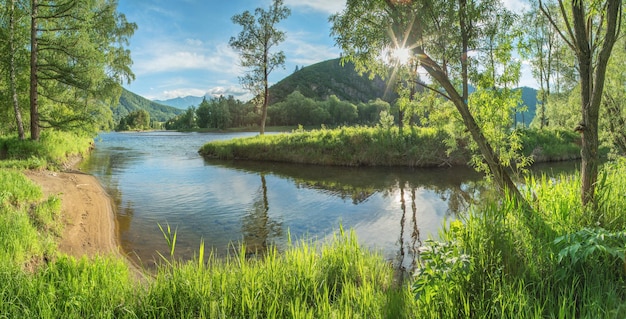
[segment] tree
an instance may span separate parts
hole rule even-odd
[[[117,0],[65,0],[61,1],[43,0],[31,0],[30,98],[31,116],[31,139],[38,140],[41,127],[75,128],[86,123],[93,125],[102,111],[108,109],[101,106],[104,101],[112,102],[119,98],[121,91],[120,83],[135,78],[129,67],[132,63],[129,51],[124,48],[136,28],[135,24],[127,22],[125,15],[117,13]]]
[[[407,1],[393,0],[348,0],[346,10],[331,17],[332,31],[337,43],[344,51],[344,60],[354,61],[358,70],[383,74],[384,68],[378,62],[382,50],[404,51],[421,66],[440,87],[429,87],[451,101],[455,106],[501,192],[508,193],[523,207],[528,208],[528,204],[512,181],[505,168],[506,163],[500,159],[482,130],[469,107],[469,65],[476,62],[468,53],[472,50],[479,49],[478,44],[483,36],[489,21],[499,12],[492,8],[503,7],[498,0],[469,1],[465,0],[432,1],[426,0]]]
[[[542,129],[547,125],[546,110],[549,95],[551,94],[552,75],[555,71],[555,57],[559,44],[559,39],[557,34],[553,27],[538,9],[533,9],[523,16],[522,23],[527,35],[523,41],[522,52],[530,61],[533,76],[540,85],[537,114],[538,118],[539,128]]]
[[[19,34],[20,29],[18,20],[21,15],[17,13],[18,9],[16,6],[16,0],[11,0],[7,7],[9,19],[8,28],[9,28],[8,35],[8,51],[9,61],[8,66],[9,70],[8,75],[9,73],[9,93],[11,96],[11,100],[13,107],[18,134],[18,138],[21,140],[25,140],[25,134],[20,105],[19,106],[18,85],[18,81],[17,77],[18,69],[18,55],[20,51],[20,43],[21,45]]]
[[[613,48],[620,32],[623,5],[621,0],[595,0],[591,1],[573,0],[568,3],[560,0],[552,7],[544,5],[544,1],[539,0],[539,8],[557,31],[560,36],[570,49],[575,53],[580,87],[580,102],[582,119],[574,129],[582,135],[581,158],[581,201],[584,206],[590,205],[595,206],[595,191],[598,173],[599,155],[598,150],[599,146],[598,125],[606,72]],[[562,24],[556,23],[561,20]]]
[[[208,128],[210,123],[211,115],[211,107],[210,103],[206,100],[205,96],[202,101],[198,106],[196,110],[197,122],[198,127],[201,128]]]
[[[242,85],[261,101],[261,113],[260,134],[264,134],[269,100],[269,90],[268,75],[277,67],[284,66],[285,56],[282,51],[271,53],[272,48],[284,41],[285,33],[277,29],[276,25],[282,20],[289,17],[291,10],[283,5],[283,0],[274,0],[268,11],[261,8],[255,10],[254,15],[247,11],[232,17],[233,23],[241,25],[243,29],[236,38],[231,36],[229,44],[232,48],[240,52],[240,61],[242,66],[248,69],[246,74],[239,78]]]

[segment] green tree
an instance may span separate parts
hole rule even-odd
[[[168,120],[165,124],[165,128],[168,130],[188,130],[192,129],[197,128],[196,108],[194,106],[190,106],[184,113],[179,115],[172,119]]]
[[[619,36],[623,5],[622,0],[598,0],[588,1],[576,0],[566,3],[562,0],[558,0],[553,6],[544,5],[544,1],[539,0],[539,8],[557,30],[562,39],[576,56],[577,69],[579,76],[581,113],[582,119],[575,129],[582,135],[581,160],[581,200],[584,205],[595,205],[595,191],[598,173],[599,155],[599,138],[598,129],[600,108],[603,94],[607,68],[614,45]],[[557,23],[558,18],[563,24]]]
[[[358,122],[361,124],[370,125],[374,125],[379,122],[380,117],[380,113],[383,111],[389,112],[391,108],[389,103],[378,98],[376,100],[370,101],[366,103],[360,103],[357,105],[358,117]]]
[[[326,108],[330,114],[330,118],[333,124],[350,124],[355,122],[358,118],[358,113],[356,105],[346,101],[341,101],[336,95],[331,95],[326,102],[327,107]]]
[[[121,92],[121,82],[135,78],[129,67],[132,63],[129,51],[125,49],[129,38],[134,32],[136,25],[128,22],[123,14],[117,13],[117,0],[66,0],[62,1],[42,0],[31,0],[30,99],[31,139],[38,140],[41,127],[75,128],[86,125],[93,128],[101,117],[111,115],[102,113],[109,109],[104,106],[117,101]]]
[[[116,130],[120,131],[131,130],[145,130],[151,128],[151,124],[150,115],[147,111],[142,109],[142,110],[133,111],[126,116],[121,118],[118,125],[117,124]]]
[[[202,101],[198,106],[196,110],[197,124],[199,128],[208,128],[209,126],[210,121],[211,117],[211,104],[206,100],[205,96]]]
[[[527,36],[522,38],[522,42],[521,51],[525,57],[529,59],[533,76],[540,86],[538,94],[537,116],[540,129],[543,129],[547,124],[546,110],[549,96],[551,93],[551,87],[556,67],[556,54],[560,44],[560,40],[556,31],[545,16],[540,12],[538,8],[534,8],[522,16],[521,24]]]
[[[493,8],[504,7],[498,0],[471,1],[463,0],[434,1],[430,0],[402,1],[387,0],[348,0],[346,10],[331,17],[332,32],[338,45],[343,49],[345,59],[355,62],[358,70],[384,74],[384,68],[379,62],[381,53],[385,50],[405,52],[423,68],[440,88],[432,88],[452,102],[459,113],[464,124],[480,152],[500,191],[509,193],[520,205],[529,206],[511,179],[505,168],[506,162],[501,159],[485,135],[469,106],[469,78],[471,65],[477,70],[482,66],[476,65],[479,61],[468,55],[471,50],[479,49],[479,43],[485,39],[486,29],[499,11]]]
[[[255,10],[254,15],[247,11],[232,17],[233,23],[240,25],[243,29],[236,38],[232,36],[229,43],[232,48],[240,52],[241,65],[248,69],[246,74],[239,78],[242,85],[261,101],[261,113],[260,134],[264,134],[269,100],[269,89],[268,76],[276,67],[284,66],[285,56],[282,51],[271,53],[271,50],[285,40],[285,33],[275,28],[278,23],[290,15],[290,9],[283,5],[283,0],[274,0],[268,11],[261,8]]]
[[[213,101],[211,111],[211,126],[220,129],[224,129],[230,127],[231,123],[231,117],[229,107],[229,103],[227,99],[221,96],[219,98]]]
[[[626,156],[626,102],[626,67],[626,37],[621,36],[616,44],[617,49],[613,51],[613,56],[608,65],[605,87],[603,94],[602,105],[606,111],[600,121],[600,132],[606,132],[604,137],[613,147],[615,155]],[[621,28],[626,28],[626,19],[623,19]]]

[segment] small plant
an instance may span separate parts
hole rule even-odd
[[[626,231],[614,232],[610,232],[602,228],[584,228],[579,231],[556,238],[553,243],[559,251],[558,256],[558,262],[562,263],[569,260],[569,267],[575,267],[582,263],[589,261],[593,258],[598,258],[607,257],[618,258],[626,262],[625,258],[626,254]]]
[[[172,232],[169,222],[165,230],[159,223],[158,226],[163,235],[170,250],[170,258],[173,259],[175,250],[177,235],[177,228]],[[166,259],[159,251],[158,253],[163,259],[167,261],[167,257]]]
[[[471,268],[470,256],[461,252],[456,242],[452,241],[440,242],[432,240],[427,240],[425,245],[420,248],[420,258],[423,264],[417,269],[412,289],[416,299],[424,298],[427,300],[431,300],[439,294],[444,294],[456,285],[461,285],[469,280],[469,276]]]

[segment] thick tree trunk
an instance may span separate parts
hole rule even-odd
[[[16,64],[15,57],[16,53],[15,42],[15,0],[11,0],[9,28],[9,46],[10,64],[9,69],[10,75],[9,83],[10,81],[10,88],[14,110],[17,129],[18,129],[18,136],[20,140],[24,140],[25,136],[24,127],[21,112],[19,105],[17,90],[16,75]]]
[[[31,128],[30,126],[31,134],[31,139],[36,141],[39,140],[40,133],[38,103],[38,95],[37,62],[38,47],[37,40],[37,27],[38,5],[38,0],[31,0],[31,52],[30,67],[31,67],[30,74],[30,106]]]

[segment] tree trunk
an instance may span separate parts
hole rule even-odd
[[[582,1],[574,1],[572,5],[572,13],[575,39],[575,43],[581,82],[581,98],[582,120],[576,129],[582,134],[581,161],[581,198],[583,206],[590,206],[595,209],[595,189],[597,180],[599,159],[598,148],[599,144],[598,133],[598,126],[599,112],[607,67],[613,46],[617,38],[617,32],[618,16],[620,12],[621,0],[609,0],[606,7],[606,34],[596,61],[594,69],[593,53],[589,37],[593,36],[587,31],[593,26],[588,26],[587,22],[592,23],[584,9]]]
[[[9,68],[10,78],[9,80],[10,88],[15,115],[15,118],[18,131],[18,136],[20,140],[24,140],[25,136],[24,127],[20,109],[17,91],[16,68],[16,64],[15,57],[16,53],[15,42],[15,0],[11,0],[10,14],[9,23],[9,52],[10,64]]]
[[[265,127],[267,116],[267,111],[269,100],[269,91],[268,78],[269,74],[268,67],[268,57],[269,51],[268,53],[269,46],[267,39],[264,44],[265,45],[263,65],[263,77],[264,75],[263,84],[264,86],[263,90],[263,94],[262,115],[261,120],[260,135],[264,135],[265,131]]]
[[[477,144],[481,152],[499,190],[502,194],[511,196],[518,206],[527,211],[531,211],[530,206],[524,197],[523,197],[505,169],[501,164],[499,158],[485,137],[470,111],[466,101],[464,101],[462,96],[458,94],[454,86],[445,74],[431,58],[420,48],[416,49],[420,57],[422,65],[433,78],[440,84],[441,84],[454,104],[461,116],[466,127]]]
[[[31,0],[31,51],[30,68],[31,66],[30,75],[30,104],[31,128],[30,126],[31,134],[31,139],[36,141],[39,140],[40,134],[38,102],[38,94],[37,90],[38,88],[37,67],[38,63],[37,58],[38,51],[37,42],[37,27],[38,5],[38,0]]]

